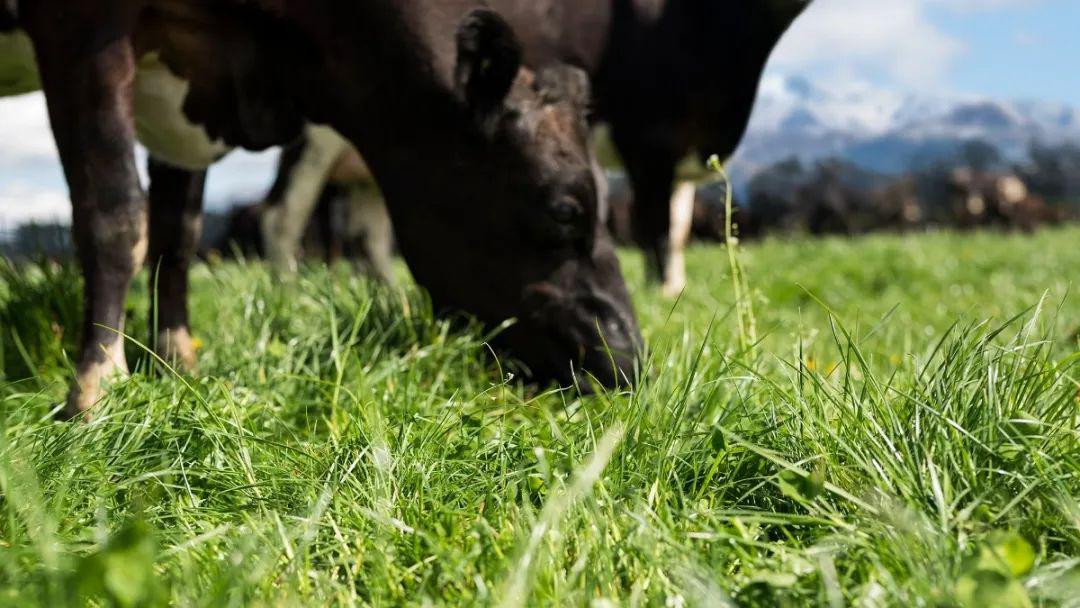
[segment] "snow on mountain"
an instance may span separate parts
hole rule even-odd
[[[939,96],[899,92],[865,82],[846,81],[838,85],[815,83],[803,78],[771,74],[764,77],[747,135],[731,163],[731,171],[737,182],[745,183],[759,169],[794,155],[808,162],[825,157],[842,157],[870,169],[887,173],[902,172],[914,163],[929,162],[950,156],[966,141],[980,138],[998,146],[1009,159],[1022,160],[1032,140],[1047,143],[1080,142],[1080,109],[1050,102],[1031,101],[1011,102],[972,96],[945,94]]]

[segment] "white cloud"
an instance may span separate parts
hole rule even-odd
[[[36,187],[23,183],[6,183],[0,190],[0,232],[5,233],[20,224],[32,221],[43,223],[55,222],[68,223],[71,217],[71,206],[66,192],[63,188],[47,187]]]
[[[965,52],[965,44],[942,30],[934,23],[930,13],[935,8],[959,12],[991,11],[1043,4],[1045,0],[815,0],[785,37],[775,54],[772,65],[780,70],[815,76],[849,77],[886,84],[909,90],[938,91],[947,87],[953,64]]]
[[[963,44],[944,33],[932,23],[927,14],[927,4],[936,0],[816,0],[796,23],[782,42],[774,57],[773,66],[786,71],[819,74],[849,74],[863,79],[889,82],[908,88],[924,89],[939,86],[944,82],[953,62],[963,49]],[[969,3],[978,0],[958,0]]]
[[[25,221],[70,221],[71,206],[50,127],[44,98],[41,92],[17,97],[0,98],[0,232]],[[252,201],[262,196],[272,181],[277,151],[254,154],[237,151],[211,169],[207,187],[208,208],[218,208],[237,201]],[[145,182],[145,151],[139,148],[137,158]]]
[[[58,156],[50,129],[44,97],[40,92],[16,97],[0,99],[0,115],[4,116],[0,124],[0,164],[5,165],[16,161],[54,159]]]

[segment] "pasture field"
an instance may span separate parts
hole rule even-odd
[[[719,246],[693,248],[688,261],[693,284],[676,304],[643,286],[639,259],[627,253],[625,265],[650,351],[645,383],[634,391],[579,398],[575,393],[522,388],[511,367],[485,356],[484,334],[435,321],[416,290],[373,289],[346,268],[304,270],[295,280],[277,280],[258,264],[200,266],[194,271],[193,318],[202,347],[199,377],[176,375],[144,355],[147,289],[139,283],[129,303],[131,377],[115,382],[92,424],[52,423],[48,412],[63,398],[79,304],[77,274],[72,267],[5,268],[0,285],[4,385],[0,395],[0,606],[238,606],[406,605],[713,606],[1080,606],[1080,292],[1080,227],[1024,236],[1002,234],[883,236],[854,240],[777,239],[741,247],[747,289],[736,299],[727,252]]]

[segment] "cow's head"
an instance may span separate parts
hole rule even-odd
[[[533,72],[522,69],[520,44],[510,27],[493,12],[480,9],[469,14],[457,30],[454,80],[459,116],[467,125],[464,143],[414,177],[432,182],[412,189],[413,199],[426,193],[439,199],[427,205],[399,205],[389,200],[401,248],[417,281],[428,289],[437,308],[467,311],[490,325],[514,318],[514,324],[496,339],[539,380],[571,381],[587,373],[609,387],[632,379],[641,343],[634,313],[602,215],[603,179],[590,147],[587,114],[589,99],[587,77],[582,71],[562,65]],[[388,199],[395,194],[387,183]]]

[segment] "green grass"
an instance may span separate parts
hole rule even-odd
[[[642,286],[639,258],[627,253],[625,264],[650,350],[647,382],[633,393],[592,397],[523,388],[487,356],[482,333],[453,330],[432,318],[419,293],[375,290],[343,269],[308,269],[292,282],[276,282],[260,265],[201,267],[195,271],[193,319],[202,342],[200,377],[178,377],[153,367],[132,342],[128,359],[142,361],[132,377],[114,383],[93,424],[54,424],[47,413],[64,398],[79,287],[72,268],[6,269],[0,291],[4,375],[0,411],[0,605],[240,606],[399,605],[524,605],[969,606],[1080,605],[1080,297],[1070,292],[1080,268],[1080,229],[1068,228],[1026,237],[995,234],[768,241],[742,248],[756,319],[758,342],[742,350],[726,253],[719,247],[696,248],[688,256],[693,287],[675,304]],[[140,341],[146,334],[145,287],[130,297],[129,332]]]

